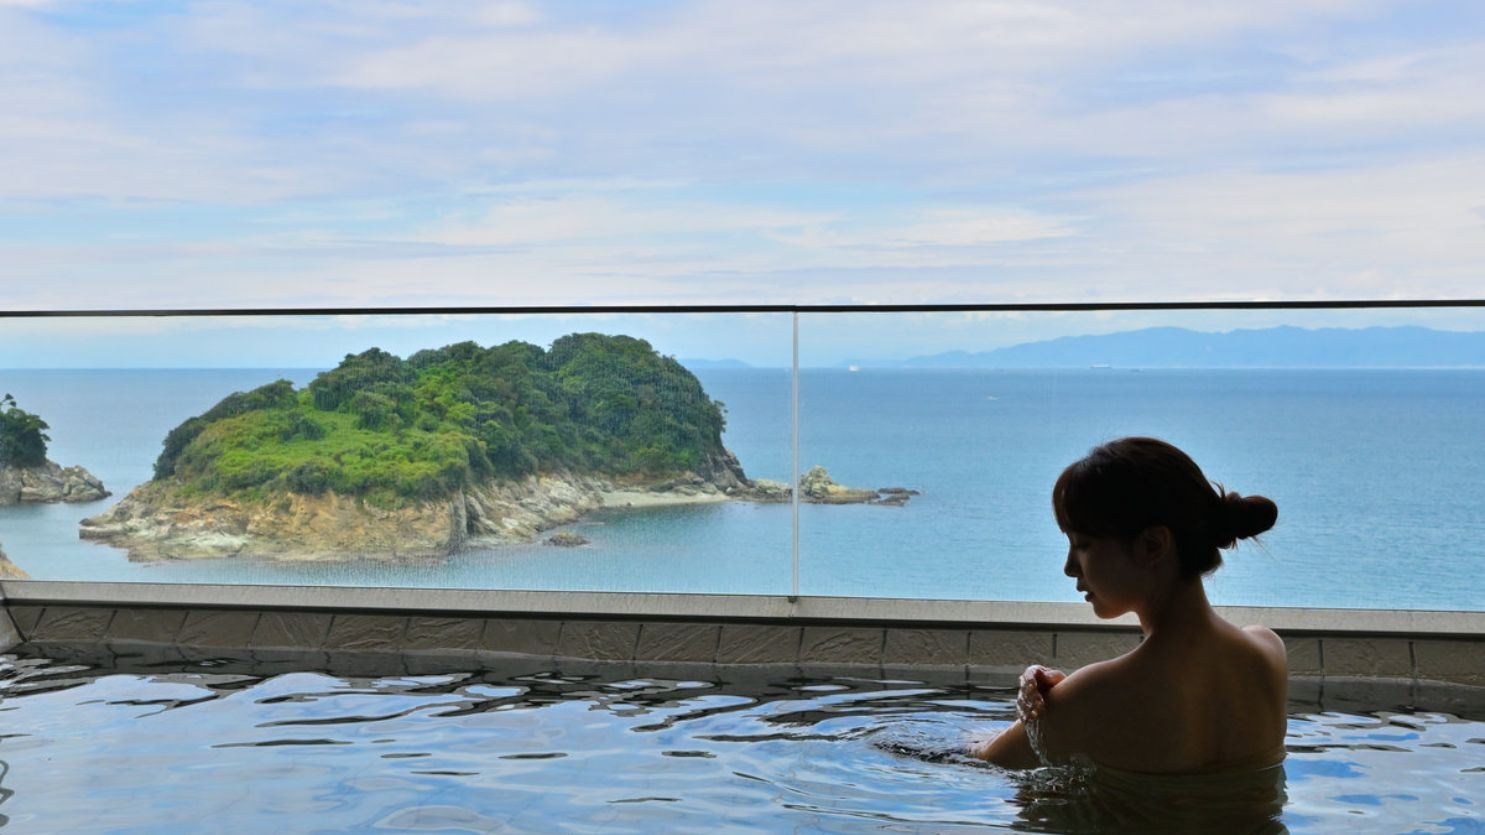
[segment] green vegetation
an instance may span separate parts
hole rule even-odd
[[[0,400],[0,466],[27,468],[45,465],[49,436],[43,431],[49,428],[48,424],[38,416],[18,408],[14,397],[7,392]]]
[[[436,498],[475,482],[565,470],[639,481],[702,468],[722,455],[723,406],[707,397],[696,378],[672,358],[661,356],[643,339],[587,333],[561,337],[548,350],[516,340],[485,349],[471,341],[419,352],[405,360],[376,348],[350,356],[297,392],[287,379],[231,396],[169,432],[155,467],[155,480],[173,479],[188,490],[266,495],[284,490],[312,495],[326,491],[385,500]]]

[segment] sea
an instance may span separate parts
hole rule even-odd
[[[50,458],[90,469],[115,495],[93,504],[0,507],[0,547],[35,580],[272,584],[757,594],[800,594],[940,599],[1079,601],[1073,582],[1061,572],[1067,544],[1050,514],[1050,489],[1061,469],[1100,442],[1133,433],[1164,438],[1189,451],[1210,478],[1242,493],[1267,495],[1280,507],[1278,525],[1256,542],[1243,542],[1207,582],[1213,602],[1232,605],[1485,611],[1485,370],[1166,370],[1107,368],[1036,370],[864,369],[802,369],[799,380],[799,466],[823,465],[838,482],[855,487],[904,487],[920,492],[904,506],[801,506],[795,571],[794,511],[788,506],[731,502],[695,506],[601,511],[568,527],[591,541],[583,547],[505,546],[416,561],[291,562],[246,558],[133,562],[122,549],[79,539],[78,525],[148,479],[167,431],[228,395],[283,378],[304,386],[316,369],[0,370],[0,389],[50,423]],[[793,469],[792,380],[789,369],[697,368],[695,374],[727,411],[725,441],[750,476],[787,481]]]

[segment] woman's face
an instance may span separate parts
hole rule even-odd
[[[1100,618],[1114,618],[1136,609],[1149,596],[1151,579],[1150,572],[1139,566],[1128,543],[1114,537],[1095,537],[1075,532],[1068,532],[1069,548],[1064,570],[1066,575],[1077,580],[1077,589],[1085,593],[1085,599],[1093,606],[1094,612]]]

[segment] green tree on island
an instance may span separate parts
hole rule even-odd
[[[47,448],[50,438],[45,432],[50,426],[38,416],[18,408],[15,398],[7,392],[0,400],[0,466],[30,468],[43,466],[46,462]]]
[[[470,341],[418,352],[405,360],[376,348],[350,356],[299,391],[286,379],[227,397],[203,414],[189,419],[170,432],[155,466],[155,480],[172,480],[186,490],[266,496],[283,491],[312,494],[328,491],[386,502],[434,499],[479,481],[521,478],[534,473],[572,471],[640,482],[687,471],[704,471],[727,456],[720,439],[725,419],[722,405],[710,399],[694,376],[671,357],[661,356],[645,340],[585,332],[560,338],[547,350],[518,340],[486,348]]]

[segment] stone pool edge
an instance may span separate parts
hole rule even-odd
[[[283,660],[347,654],[454,659],[502,658],[714,666],[774,666],[880,675],[918,670],[969,678],[1014,674],[1031,662],[1071,669],[1126,651],[1139,640],[1133,620],[1098,621],[1083,604],[911,599],[633,593],[198,585],[0,581],[0,652],[19,647],[65,653],[94,645],[111,653],[189,660],[221,655]],[[1295,683],[1341,678],[1391,680],[1414,689],[1427,682],[1444,683],[1485,701],[1485,612],[1218,607],[1235,623],[1267,623],[1285,638]]]

